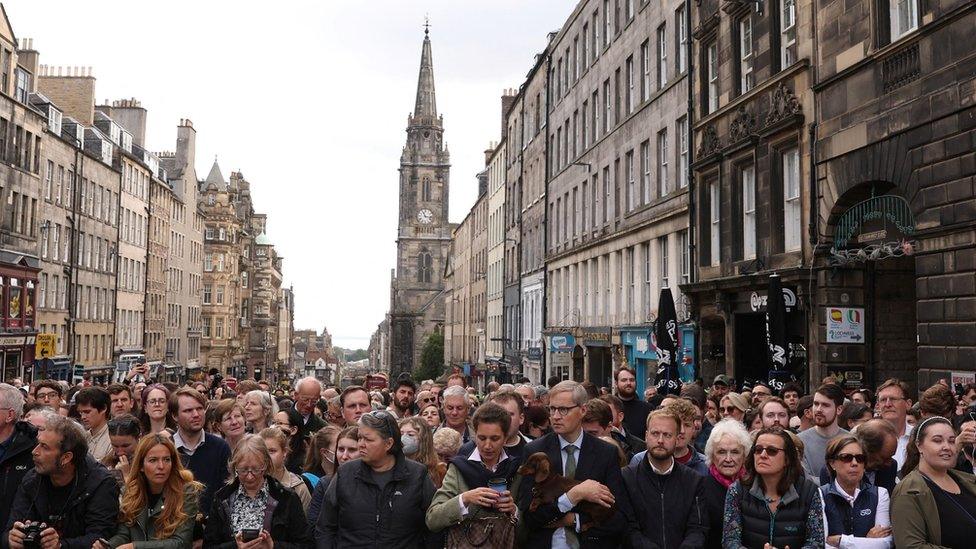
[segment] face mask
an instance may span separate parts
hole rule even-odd
[[[401,441],[403,448],[404,454],[411,455],[416,453],[419,449],[419,442],[415,435],[411,435],[403,434],[401,437]]]

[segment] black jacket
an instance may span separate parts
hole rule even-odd
[[[426,527],[425,516],[436,490],[425,466],[399,455],[396,460],[389,482],[382,491],[373,479],[370,467],[358,458],[340,466],[329,485],[315,529],[316,547],[320,549],[414,549],[422,547],[435,547],[440,538],[429,533]]]
[[[76,480],[66,501],[50,501],[51,484],[49,478],[32,470],[25,475],[23,482],[17,490],[6,527],[8,531],[14,522],[27,520],[48,522],[51,515],[61,515],[61,547],[68,549],[89,549],[97,538],[110,538],[116,534],[119,509],[119,492],[117,482],[107,469],[88,454],[76,473]],[[7,535],[3,535],[0,541],[0,547],[9,548]]]
[[[0,525],[6,525],[9,517],[9,512],[13,504],[17,489],[28,472],[34,469],[32,451],[36,444],[37,432],[33,425],[24,421],[20,421],[15,424],[13,433],[8,447],[0,460]]]
[[[628,400],[623,400],[623,409],[624,413],[623,426],[627,433],[641,439],[645,438],[647,416],[653,409],[650,404],[635,396],[635,398]]]
[[[725,506],[725,502],[728,489],[710,474],[702,479],[704,501],[709,528],[707,534],[705,546],[708,549],[722,549],[723,521]]]
[[[287,549],[296,549],[308,547],[313,543],[312,534],[306,519],[302,503],[296,493],[285,487],[276,479],[266,476],[269,500],[266,509],[263,529],[269,532],[276,548]],[[204,546],[209,548],[236,549],[235,534],[232,527],[231,516],[233,501],[237,494],[240,484],[236,478],[232,483],[218,490],[215,495],[212,508],[206,524],[204,535]]]
[[[294,440],[296,441],[291,453],[286,463],[286,468],[297,475],[302,475],[306,455],[304,451],[304,443],[308,441],[317,431],[326,426],[326,422],[314,413],[312,413],[307,423],[300,424]],[[295,410],[294,415],[298,418],[304,421],[301,415]]]
[[[620,444],[621,447],[627,457],[628,462],[633,458],[635,454],[646,451],[646,441],[635,436],[629,433],[623,433],[614,429],[611,433],[611,437]]]
[[[638,463],[627,467],[622,472],[633,515],[632,521],[636,526],[628,535],[630,548],[653,549],[701,548],[705,545],[708,523],[704,503],[702,476],[675,461],[672,471],[666,475],[659,475],[653,471],[647,459],[643,459]]]
[[[635,525],[628,524],[630,514],[629,503],[623,483],[617,448],[584,432],[581,436],[577,465],[574,478],[581,481],[591,479],[604,484],[615,497],[616,512],[609,520],[578,535],[581,549],[618,547],[622,543],[624,534]],[[522,519],[518,527],[524,532],[526,548],[550,549],[555,529],[545,527],[550,523],[565,516],[555,503],[538,506],[534,512],[530,510],[534,478],[526,476],[522,478],[517,497],[519,512]],[[553,472],[562,473],[562,453],[557,433],[551,433],[527,444],[525,451],[526,459],[538,452],[547,453]],[[581,524],[588,522],[588,518],[581,513]]]

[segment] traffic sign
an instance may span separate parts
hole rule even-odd
[[[54,356],[56,347],[57,339],[56,334],[48,334],[39,334],[36,336],[35,349],[35,358],[48,358]]]

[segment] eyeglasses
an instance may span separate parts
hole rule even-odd
[[[771,457],[776,457],[779,453],[783,451],[783,448],[780,448],[772,446],[754,446],[754,454],[757,455],[765,454]]]
[[[236,469],[236,472],[239,477],[250,476],[263,476],[267,468],[264,467],[260,468],[256,468]]]
[[[857,454],[843,453],[836,455],[833,459],[840,461],[844,463],[850,463],[853,461],[862,464],[866,463],[867,458],[865,454]]]
[[[579,407],[579,405],[575,405],[567,407],[553,406],[549,406],[548,409],[550,415],[554,415],[565,416],[572,410]]]
[[[885,397],[883,398],[879,398],[878,401],[881,404],[886,404],[893,403],[905,400],[907,400],[906,398],[902,397]]]
[[[167,401],[167,400],[163,398],[161,399],[150,399],[146,402],[150,405],[165,405]]]
[[[430,398],[425,398],[421,399],[421,402],[434,402],[436,401],[436,397],[428,397]]]
[[[59,396],[57,392],[53,391],[47,391],[43,392],[36,392],[36,399],[43,399],[56,398]]]

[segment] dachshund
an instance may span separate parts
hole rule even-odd
[[[537,452],[528,457],[524,464],[517,470],[520,475],[534,477],[534,484],[532,490],[532,497],[529,509],[534,512],[541,504],[555,504],[560,496],[582,482],[559,475],[552,474],[550,460],[545,452]],[[589,517],[591,521],[584,524],[581,529],[584,531],[611,518],[615,510],[615,505],[607,508],[595,503],[587,501],[579,501],[576,506],[579,511]]]

